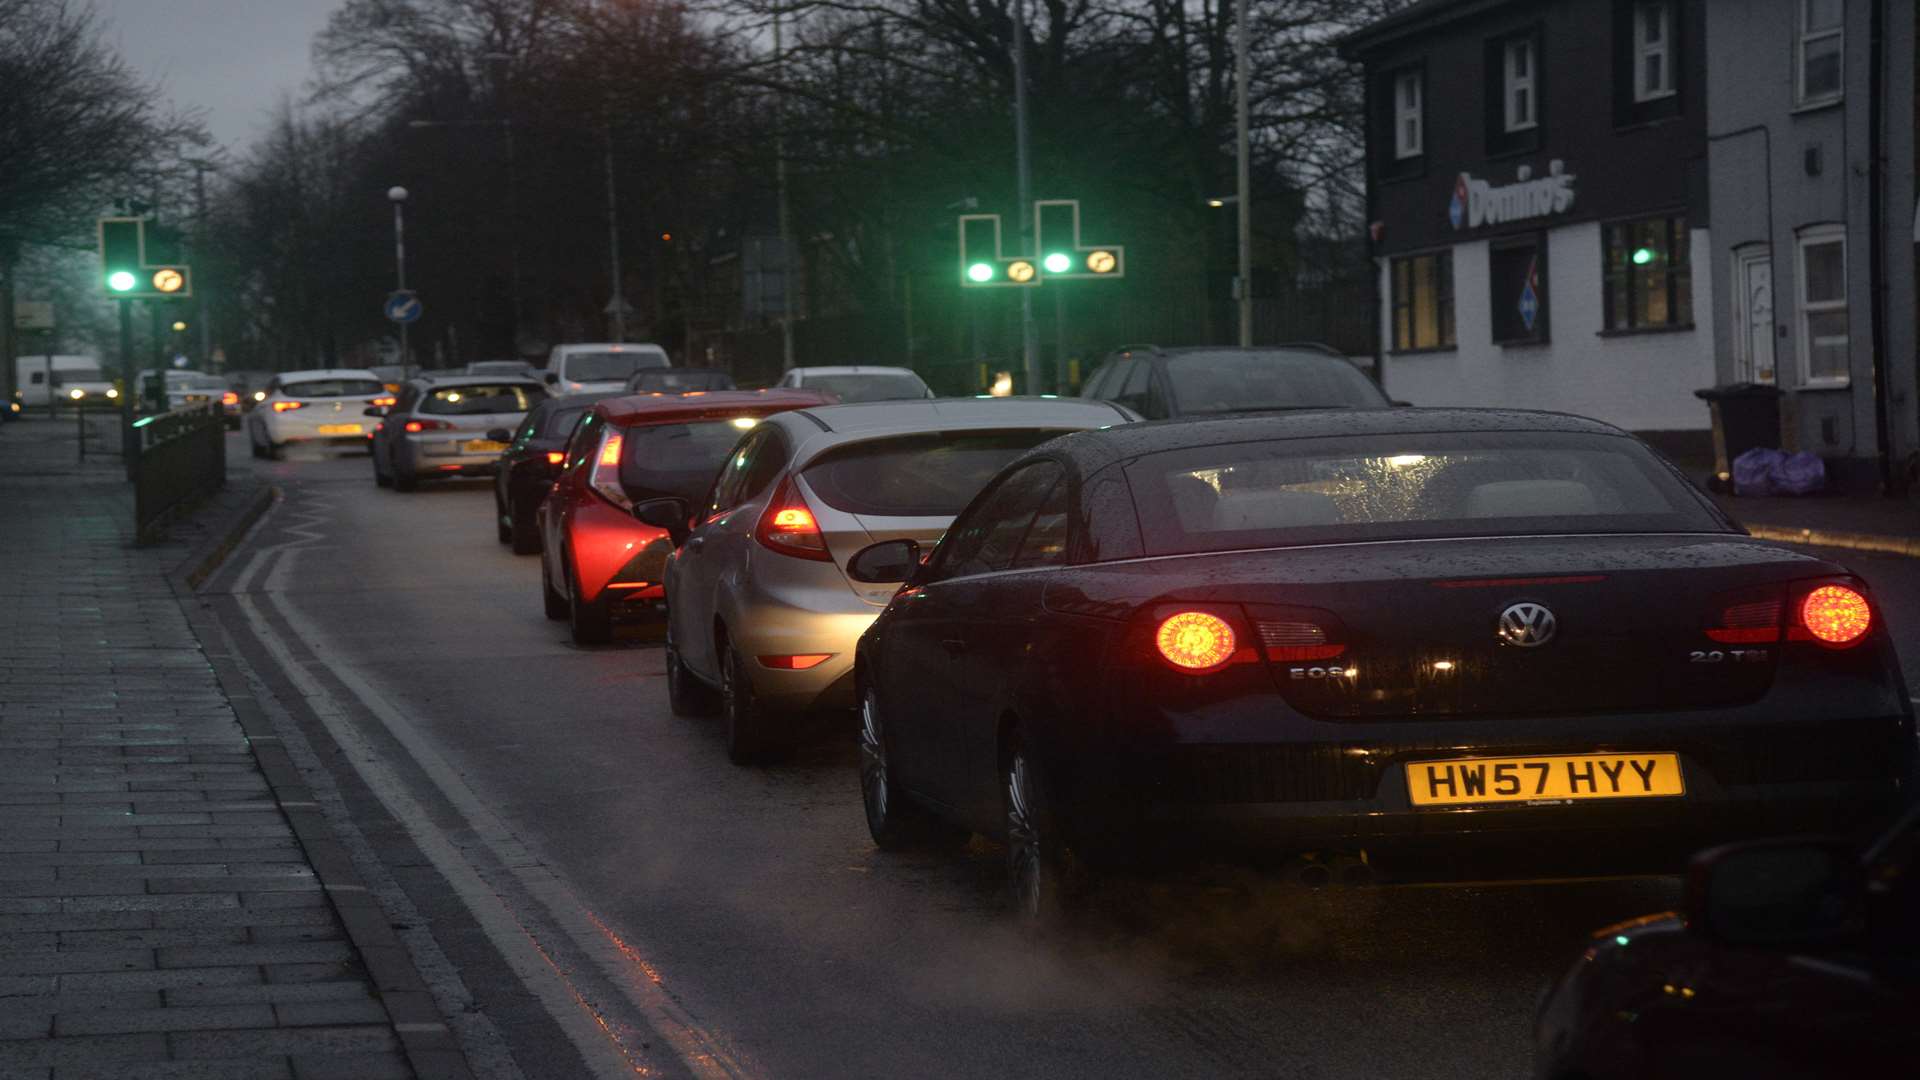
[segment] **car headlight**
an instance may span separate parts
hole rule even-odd
[[[72,389],[68,392],[68,396],[73,400],[81,400],[85,395],[84,389],[76,387]]]
[[[110,388],[105,391],[105,396],[110,399],[117,399],[119,396],[119,390],[116,388]]]

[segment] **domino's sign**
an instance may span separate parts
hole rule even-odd
[[[1548,175],[1534,178],[1531,166],[1519,166],[1515,183],[1498,185],[1464,172],[1458,174],[1448,209],[1449,222],[1457,230],[1514,222],[1567,213],[1575,202],[1575,175],[1566,172],[1563,160],[1555,159],[1550,162]]]

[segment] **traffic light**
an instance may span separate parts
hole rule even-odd
[[[141,218],[102,218],[99,222],[99,248],[102,265],[101,281],[107,296],[128,299],[165,299],[191,297],[191,270],[180,257],[177,239]]]
[[[1041,265],[1046,277],[1066,279],[1104,279],[1125,277],[1125,251],[1122,245],[1083,244],[1080,235],[1080,205],[1078,200],[1037,200],[1034,204],[1034,224],[1036,243],[1041,254]]]
[[[1032,256],[1008,256],[1003,253],[1000,214],[969,214],[959,217],[960,284],[964,287],[1030,287],[1039,285],[1042,274]]]

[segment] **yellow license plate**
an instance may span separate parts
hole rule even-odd
[[[464,445],[464,451],[470,453],[498,453],[507,450],[507,444],[488,440],[469,440]]]
[[[1644,753],[1640,754],[1591,754],[1501,758],[1477,758],[1407,763],[1405,767],[1411,803],[1418,806],[1506,803],[1555,803],[1601,799],[1684,796],[1684,785],[1677,753]]]
[[[363,430],[361,424],[346,424],[320,425],[317,430],[322,435],[346,435],[361,434]]]

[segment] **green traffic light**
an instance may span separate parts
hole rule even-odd
[[[967,276],[971,280],[980,284],[991,280],[996,272],[990,263],[978,262],[967,267]]]
[[[1064,252],[1048,253],[1044,258],[1043,263],[1045,270],[1049,273],[1059,274],[1068,272],[1072,267],[1072,258]]]
[[[1637,249],[1633,252],[1631,257],[1632,261],[1635,265],[1645,265],[1654,260],[1654,253],[1652,249],[1648,247],[1642,247]]]
[[[122,270],[111,273],[107,280],[109,288],[117,292],[127,292],[133,290],[137,283],[137,277],[129,271]]]

